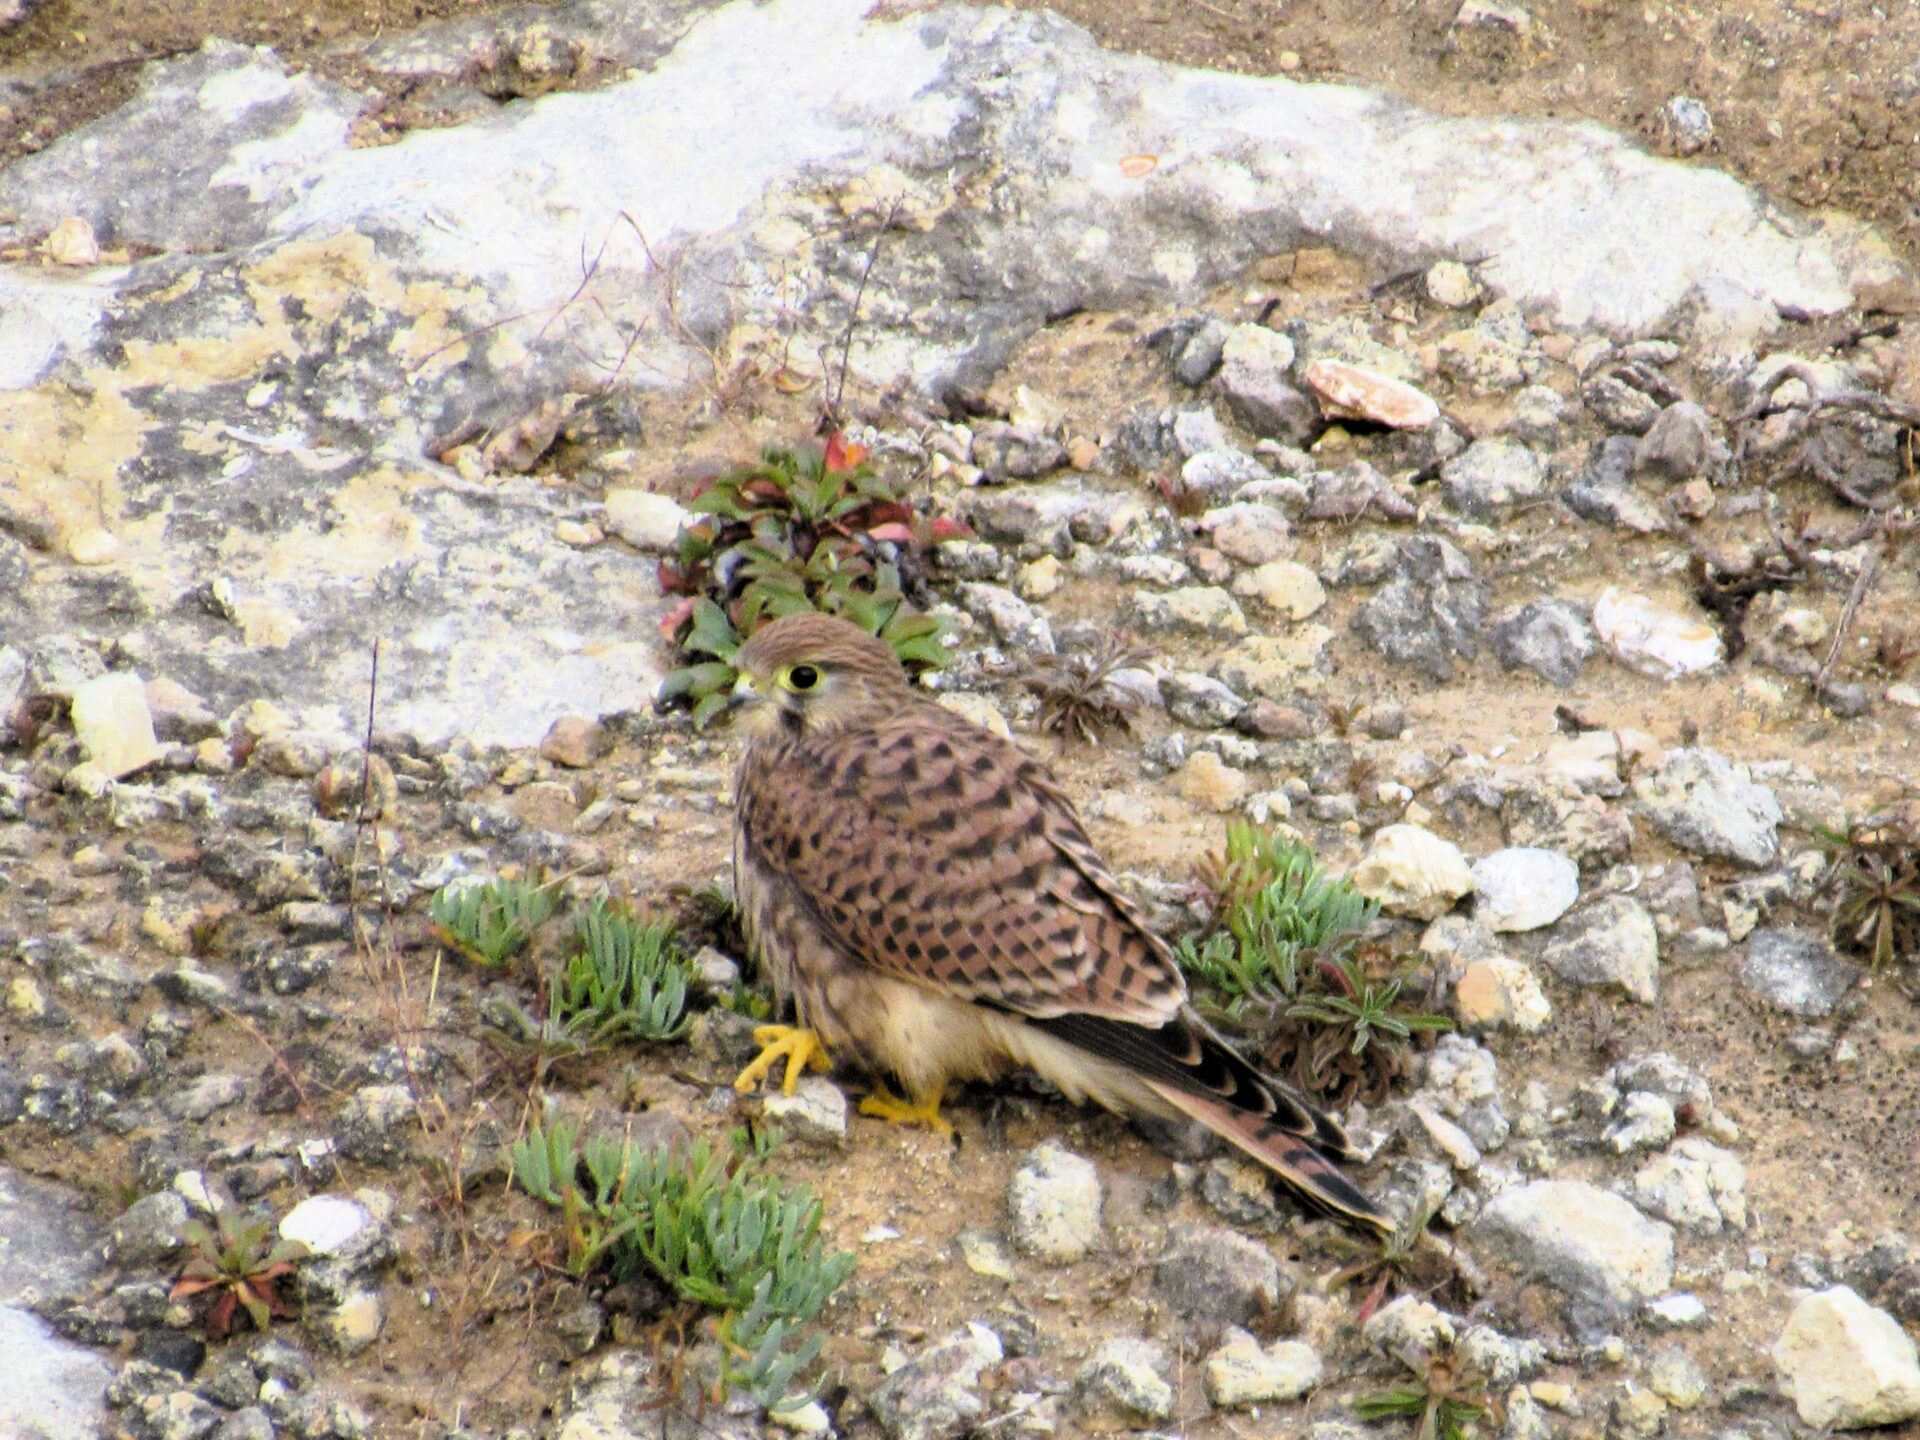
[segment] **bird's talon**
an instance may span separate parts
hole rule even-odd
[[[762,1047],[760,1054],[741,1071],[733,1085],[738,1093],[749,1093],[759,1085],[774,1065],[784,1058],[787,1063],[781,1086],[783,1094],[793,1095],[805,1070],[811,1068],[825,1072],[831,1067],[828,1054],[817,1032],[809,1028],[780,1025],[766,1025],[755,1028],[754,1041]]]
[[[945,1093],[940,1091],[920,1101],[907,1101],[894,1096],[883,1086],[877,1086],[858,1106],[860,1113],[897,1125],[924,1125],[945,1140],[952,1137],[954,1127],[938,1112]]]

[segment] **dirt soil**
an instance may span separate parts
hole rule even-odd
[[[1840,207],[1879,223],[1910,258],[1920,252],[1920,7],[1880,14],[1841,0],[1760,1],[1738,8],[1539,0],[1526,26],[1453,26],[1456,4],[1330,0],[1277,7],[1252,0],[1064,0],[1057,8],[1113,46],[1224,69],[1376,84],[1433,110],[1590,118],[1663,144],[1659,111],[1674,94],[1697,96],[1713,113],[1716,139],[1701,157],[1798,204]],[[1155,1195],[1168,1162],[1123,1124],[1012,1090],[968,1097],[955,1108],[959,1145],[856,1120],[846,1152],[781,1151],[780,1170],[826,1193],[832,1239],[860,1253],[859,1274],[833,1306],[830,1357],[859,1394],[878,1381],[883,1353],[976,1319],[1045,1337],[1044,1360],[1008,1369],[1007,1388],[1070,1374],[1086,1338],[1155,1332],[1150,1263],[1166,1223],[1215,1218],[1198,1199]],[[552,1417],[570,1359],[553,1320],[578,1294],[543,1269],[530,1204],[462,1194],[445,1179],[487,1124],[516,1125],[519,1096],[465,1026],[485,980],[450,967],[425,989],[412,952],[361,951],[326,987],[333,1022],[289,1053],[236,1014],[191,1040],[190,1068],[265,1076],[290,1064],[300,1072],[290,1130],[320,1131],[345,1094],[323,1076],[382,1046],[432,1042],[457,1059],[428,1113],[427,1159],[407,1173],[342,1177],[398,1191],[403,1258],[387,1333],[369,1358],[321,1370],[371,1409],[379,1437],[435,1436],[456,1420],[497,1429]],[[1758,1245],[1778,1257],[1861,1245],[1880,1229],[1920,1224],[1920,1013],[1893,983],[1870,984],[1849,1023],[1858,1048],[1841,1084],[1789,1056],[1786,1023],[1707,965],[1668,971],[1658,1006],[1599,1005],[1556,985],[1556,1021],[1541,1039],[1499,1041],[1503,1094],[1542,1078],[1560,1102],[1571,1078],[1605,1069],[1607,1055],[1667,1050],[1711,1076],[1718,1105],[1740,1126]],[[1746,667],[1676,689],[1613,668],[1572,696],[1484,661],[1462,684],[1433,688],[1350,647],[1323,703],[1401,702],[1412,724],[1381,761],[1413,748],[1526,758],[1550,740],[1560,703],[1675,744],[1694,734],[1738,761],[1803,760],[1862,810],[1899,795],[1916,770],[1914,719],[1894,706],[1842,724],[1809,701],[1769,710],[1743,690]],[[315,7],[254,0],[154,5],[141,0],[51,0],[0,40],[0,70],[69,76],[31,115],[0,113],[0,161],[28,152],[125,98],[141,61],[190,49],[211,35],[274,46],[296,64],[316,63],[337,42],[494,7],[450,0]],[[643,726],[588,775],[497,778],[476,796],[544,825],[628,780],[675,787],[647,829],[621,830],[601,847],[622,888],[640,896],[711,879],[724,867],[728,818],[722,803],[728,744]],[[999,1224],[1013,1156],[1050,1135],[1096,1158],[1108,1187],[1106,1250],[1056,1277],[1027,1266],[1016,1283],[975,1274],[958,1261],[957,1236]],[[1582,530],[1543,510],[1507,525],[1489,608],[1495,614],[1542,591],[1588,598],[1623,575],[1675,607],[1688,604],[1671,543]],[[1174,387],[1139,339],[1161,316],[1079,316],[1040,335],[1005,373],[1056,400],[1089,432]],[[42,920],[113,949],[139,946],[142,901],[113,877],[126,858],[191,865],[199,835],[75,836],[100,848],[78,869],[53,851],[30,858]],[[1117,866],[1179,879],[1221,823],[1142,781],[1135,749],[1051,754],[1078,801],[1127,790],[1156,805],[1153,824],[1091,823]],[[808,432],[807,404],[765,394],[758,414],[650,413],[650,470],[671,473],[677,453],[714,464]],[[727,1122],[707,1100],[731,1071],[716,1058],[681,1052],[600,1066],[580,1088],[667,1110],[699,1129]],[[134,1162],[111,1142],[81,1158],[45,1134],[12,1150],[9,1163],[93,1189],[105,1219],[126,1197]],[[1746,1379],[1771,1383],[1761,1364],[1775,1315],[1745,1315],[1713,1278],[1714,1344]],[[1873,594],[1856,627],[1862,638],[1897,629],[1920,612],[1920,588],[1909,565]],[[448,831],[437,801],[405,799],[389,828],[407,844],[433,851],[472,841]],[[1322,289],[1279,286],[1276,320],[1351,301],[1361,278],[1335,274]],[[1112,612],[1112,587],[1080,580],[1046,607],[1056,619]],[[269,936],[271,916],[254,917],[200,960],[214,968]],[[1715,546],[1763,543],[1759,516],[1713,524]],[[1349,864],[1358,845],[1331,828],[1313,836],[1332,865]],[[1339,592],[1320,621],[1342,635],[1361,596]],[[223,914],[231,899],[197,878],[182,901]],[[1812,525],[1840,534],[1858,514],[1813,501]],[[1496,822],[1452,833],[1470,851],[1500,844]],[[1218,1418],[1186,1430],[1195,1437],[1247,1433]],[[1832,619],[1845,597],[1829,592],[1804,600]],[[1634,859],[1644,867],[1664,857],[1643,834]],[[1327,1395],[1309,1418],[1347,1413]],[[1602,1182],[1620,1168],[1611,1157],[1592,1166]],[[0,1027],[0,1050],[29,1040]],[[1245,319],[1239,295],[1216,308]],[[1694,1247],[1718,1258],[1734,1241]]]

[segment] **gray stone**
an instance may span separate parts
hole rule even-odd
[[[1587,618],[1566,602],[1554,598],[1532,601],[1492,624],[1488,635],[1495,654],[1508,669],[1527,667],[1562,689],[1573,685],[1597,646]]]
[[[1182,383],[1194,387],[1202,386],[1221,366],[1224,347],[1231,333],[1230,326],[1210,315],[1191,334],[1181,346],[1174,360],[1174,374]]]
[[[1649,430],[1662,408],[1656,399],[1614,374],[1601,374],[1587,381],[1582,389],[1582,399],[1590,411],[1609,429],[1639,435]]]
[[[1682,401],[1665,407],[1638,443],[1635,450],[1635,468],[1677,481],[1716,473],[1728,458],[1728,452],[1716,440],[1710,418],[1702,407],[1690,401]]]
[[[1759,929],[1750,934],[1737,974],[1741,986],[1768,1004],[1791,1015],[1816,1019],[1832,1014],[1860,977],[1860,969],[1839,959],[1826,939],[1803,931],[1780,929]]]
[[[762,1102],[762,1113],[798,1143],[838,1147],[846,1143],[848,1131],[848,1113],[845,1093],[831,1080],[823,1076],[809,1075],[801,1078],[793,1095],[788,1095],[771,1086]]]
[[[1712,1091],[1704,1075],[1666,1052],[1652,1052],[1619,1063],[1608,1070],[1608,1078],[1623,1092],[1644,1091],[1664,1098],[1687,1123],[1700,1123],[1714,1111]]]
[[[1439,537],[1421,535],[1400,542],[1398,571],[1390,582],[1356,612],[1352,628],[1382,655],[1440,682],[1453,678],[1455,658],[1472,659],[1478,654],[1486,600],[1486,586],[1473,578],[1470,562],[1457,548]]]
[[[977,1391],[981,1371],[1003,1359],[1002,1341],[992,1330],[976,1322],[935,1343],[881,1381],[866,1401],[891,1440],[954,1440],[973,1431],[976,1422],[986,1413],[986,1402]]]
[[[1230,725],[1245,710],[1247,702],[1221,681],[1197,672],[1179,672],[1162,678],[1159,682],[1159,693],[1169,713],[1181,723],[1204,729],[1212,729]]]
[[[1617,895],[1604,897],[1568,918],[1541,956],[1546,964],[1564,979],[1589,987],[1617,988],[1641,1003],[1651,1004],[1657,999],[1659,967],[1658,936],[1650,913],[1634,899]]]
[[[1692,156],[1705,149],[1713,140],[1714,128],[1711,112],[1701,100],[1685,95],[1674,95],[1662,106],[1659,115],[1661,136],[1668,148],[1677,155]]]
[[[1545,491],[1546,471],[1538,458],[1522,443],[1502,438],[1479,439],[1441,467],[1441,480],[1449,506],[1469,516],[1487,516],[1509,506],[1538,498]]]
[[[1632,787],[1640,810],[1663,837],[1679,848],[1708,858],[1725,860],[1752,869],[1762,869],[1776,860],[1779,847],[1777,828],[1785,814],[1772,790],[1752,780],[1745,767],[1732,764],[1712,749],[1681,749],[1672,751],[1657,769],[1637,777]]]
[[[1690,1136],[1676,1141],[1667,1152],[1650,1160],[1633,1177],[1633,1198],[1641,1208],[1690,1232],[1711,1235],[1726,1229],[1742,1230],[1746,1228],[1745,1167],[1736,1155],[1704,1139]]]
[[[1631,479],[1638,448],[1632,437],[1616,435],[1596,444],[1580,474],[1566,492],[1567,504],[1579,517],[1639,533],[1658,533],[1669,528],[1669,522],[1658,506],[1637,491]]]
[[[1033,479],[1060,467],[1066,460],[1064,447],[1052,438],[1006,422],[988,421],[975,427],[971,457],[989,479],[999,481]]]
[[[959,587],[958,594],[961,605],[970,614],[987,625],[999,640],[1029,654],[1052,654],[1055,648],[1050,624],[1046,617],[1011,591],[997,585],[969,581]]]
[[[1617,1118],[1606,1130],[1604,1138],[1616,1154],[1626,1154],[1636,1149],[1647,1150],[1663,1146],[1673,1139],[1677,1125],[1674,1109],[1664,1098],[1646,1091],[1634,1091],[1624,1095]]]
[[[1508,1188],[1488,1201],[1470,1231],[1474,1245],[1575,1298],[1623,1308],[1658,1295],[1671,1285],[1674,1253],[1672,1228],[1648,1219],[1623,1198],[1579,1181],[1541,1180]]]
[[[1138,591],[1134,598],[1134,614],[1138,623],[1149,631],[1195,634],[1211,638],[1235,638],[1247,634],[1248,626],[1243,609],[1228,591],[1218,586],[1187,586],[1160,594]]]
[[[1075,1374],[1075,1391],[1082,1408],[1098,1429],[1137,1425],[1140,1420],[1166,1420],[1173,1412],[1175,1393],[1163,1375],[1168,1360],[1160,1345],[1144,1340],[1123,1338],[1104,1341]]]
[[[1902,459],[1906,428],[1902,423],[1855,411],[1830,410],[1823,413],[1801,452],[1801,462],[1809,472],[1832,485],[1838,483],[1854,494],[1873,499],[1884,495],[1899,485],[1906,472]]]
[[[1336,471],[1315,470],[1309,477],[1311,495],[1306,518],[1318,520],[1353,520],[1369,516],[1395,521],[1411,521],[1417,513],[1413,504],[1397,492],[1374,467],[1363,460],[1356,460]]]
[[[1184,1225],[1172,1229],[1153,1272],[1154,1295],[1172,1312],[1190,1322],[1247,1325],[1271,1315],[1293,1286],[1266,1247],[1224,1226]]]
[[[1480,858],[1472,867],[1475,918],[1494,933],[1530,931],[1555,923],[1577,901],[1579,894],[1579,870],[1573,861],[1559,852],[1533,847],[1510,847]]]
[[[189,1217],[189,1208],[184,1198],[170,1189],[146,1195],[129,1206],[113,1223],[108,1232],[104,1254],[109,1261],[126,1269],[159,1264],[178,1254],[184,1243],[181,1232]]]
[[[334,1140],[342,1154],[372,1164],[391,1165],[399,1162],[411,1149],[416,1106],[410,1091],[401,1084],[380,1084],[361,1087],[344,1103],[335,1118]]]
[[[1100,1239],[1102,1192],[1097,1172],[1091,1162],[1054,1142],[1047,1142],[1028,1152],[1009,1181],[1008,1202],[1013,1240],[1024,1253],[1052,1263],[1068,1263],[1084,1257]]]
[[[1310,396],[1286,379],[1295,357],[1294,346],[1287,336],[1258,324],[1235,325],[1224,343],[1215,388],[1231,413],[1257,436],[1298,443],[1310,437],[1320,421],[1318,408]]]
[[[173,1089],[163,1098],[162,1107],[166,1114],[177,1120],[203,1122],[216,1111],[237,1104],[246,1097],[247,1083],[243,1076],[229,1072],[214,1072],[199,1077]]]

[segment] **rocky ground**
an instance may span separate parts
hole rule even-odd
[[[1919,1022],[1911,968],[1837,950],[1818,828],[1911,805],[1920,714],[1913,438],[1920,354],[1897,314],[1905,273],[1765,212],[1722,246],[1767,313],[1729,302],[1710,273],[1637,320],[1622,308],[1638,274],[1562,283],[1382,230],[1340,248],[1296,236],[1182,281],[958,270],[956,256],[1014,254],[1009,191],[962,186],[890,253],[856,224],[828,244],[822,214],[872,218],[870,155],[808,217],[826,254],[795,261],[796,284],[845,297],[871,254],[875,303],[849,389],[855,436],[933,512],[973,528],[926,557],[930,596],[959,638],[939,692],[1051,759],[1107,852],[1169,926],[1183,922],[1180,886],[1232,815],[1291,827],[1384,902],[1381,938],[1422,959],[1427,1000],[1457,1021],[1400,1090],[1350,1117],[1371,1156],[1361,1178],[1399,1214],[1430,1206],[1479,1283],[1418,1290],[1374,1313],[1334,1276],[1353,1256],[1227,1157],[1178,1151],[1018,1085],[961,1099],[955,1144],[847,1115],[854,1077],[810,1081],[770,1165],[823,1196],[827,1234],[859,1263],[825,1314],[827,1389],[797,1425],[892,1437],[1127,1430],[1201,1436],[1407,1434],[1411,1420],[1363,1424],[1355,1403],[1454,1356],[1500,1407],[1484,1434],[1777,1436],[1920,1417]],[[11,361],[0,576],[24,602],[0,626],[0,953],[6,956],[0,1132],[14,1210],[46,1216],[52,1264],[17,1277],[39,1322],[112,1358],[104,1432],[157,1437],[762,1434],[774,1424],[750,1404],[660,1403],[705,1332],[559,1271],[550,1213],[506,1187],[500,1152],[544,1102],[617,1129],[714,1134],[764,1117],[727,1083],[751,1048],[714,952],[690,1037],[541,1072],[487,1017],[535,991],[447,954],[428,929],[427,897],[464,877],[541,870],[679,912],[725,869],[730,744],[646,703],[661,668],[653,571],[700,476],[810,432],[833,367],[771,364],[751,312],[667,335],[690,383],[622,398],[523,326],[513,353],[476,344],[482,280],[407,270],[424,253],[278,232],[270,189],[317,154],[289,145],[257,178],[263,211],[120,206],[56,149],[40,176],[111,253],[91,331],[46,300],[56,225],[16,233],[17,285],[51,316],[44,368]],[[215,1344],[168,1290],[183,1263],[179,1228],[221,1193],[304,1239],[300,1319]],[[1120,630],[1152,653],[1121,682],[1142,704],[1133,734],[1092,750],[1043,734],[1022,666],[1036,652],[1084,653]],[[293,94],[219,55],[195,58],[198,94],[273,93],[271,137],[357,124],[337,93]],[[522,384],[553,400],[551,422],[460,432],[451,419]],[[1648,234],[1694,215],[1654,171]],[[438,347],[464,337],[472,364],[433,366]]]

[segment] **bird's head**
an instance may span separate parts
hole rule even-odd
[[[898,713],[917,694],[889,645],[837,616],[808,612],[778,618],[760,629],[738,650],[734,662],[739,674],[732,696],[751,738],[776,733],[811,734],[875,723]]]

